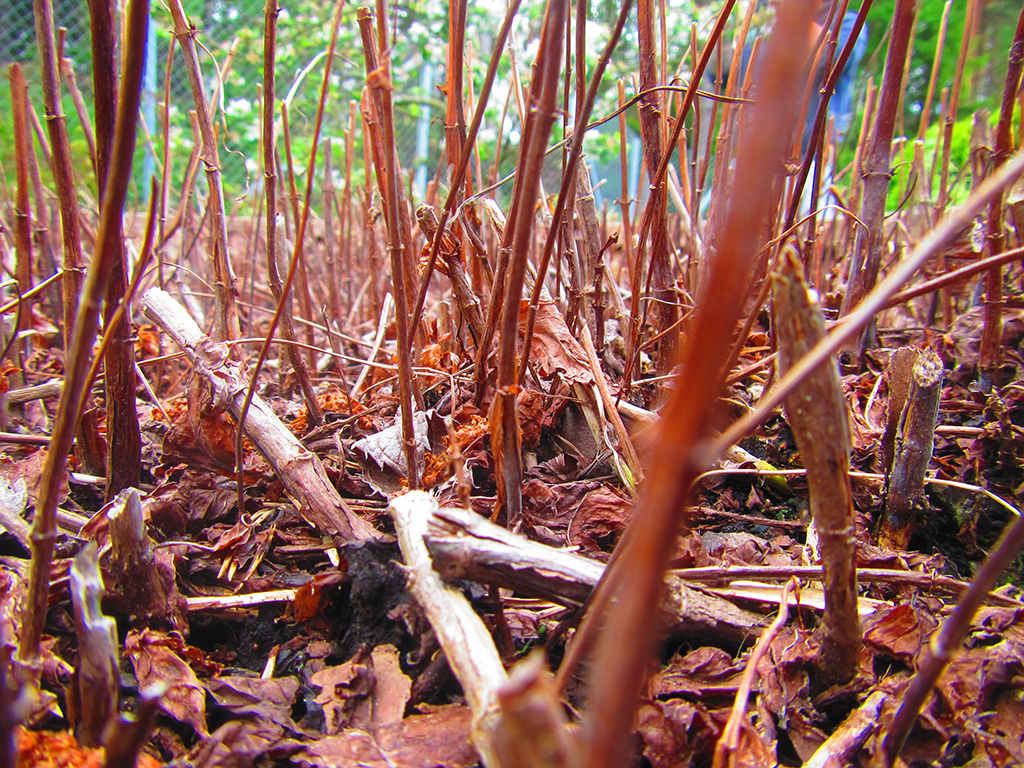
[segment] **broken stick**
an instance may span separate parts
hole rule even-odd
[[[380,537],[371,525],[354,514],[331,483],[319,459],[301,444],[279,419],[267,403],[255,394],[244,425],[246,434],[266,458],[282,481],[304,519],[319,530],[348,541]],[[183,307],[166,292],[158,288],[150,288],[143,296],[143,312],[182,347],[197,372],[207,379],[211,387],[214,403],[229,410],[237,421],[245,398],[247,377],[243,364],[230,358],[227,345],[212,340],[203,332]]]

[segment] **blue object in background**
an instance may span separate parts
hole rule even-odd
[[[868,43],[868,32],[866,24],[862,29],[849,58],[837,82],[835,91],[829,103],[829,115],[833,118],[837,141],[842,139],[852,123],[855,112],[853,101],[855,80],[860,65],[865,55]],[[841,51],[852,33],[858,14],[852,11],[845,14],[840,30],[837,51]]]

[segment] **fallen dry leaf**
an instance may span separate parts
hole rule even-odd
[[[589,385],[594,384],[594,377],[585,353],[581,345],[569,331],[564,318],[554,302],[550,300],[541,300],[537,313],[531,350],[531,361],[544,378],[549,378],[557,372],[565,382]],[[525,333],[526,310],[530,302],[523,301],[520,305],[520,331]]]
[[[351,730],[310,743],[292,757],[297,764],[311,768],[334,768],[338,766],[359,766],[363,768],[434,768],[439,765],[448,768],[470,768],[478,763],[479,759],[469,740],[471,714],[467,706],[450,705],[432,710],[425,714],[411,716],[380,729],[373,735],[364,731]]]
[[[188,724],[200,735],[208,736],[205,707],[205,690],[192,669],[179,655],[184,649],[184,643],[179,635],[145,629],[141,631],[130,631],[125,641],[125,649],[133,664],[140,690],[158,683],[166,684],[168,689],[161,699],[161,708],[169,715],[180,722]]]

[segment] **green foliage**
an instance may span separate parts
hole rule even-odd
[[[1020,11],[1019,0],[991,0],[982,4],[982,19],[967,60],[960,104],[960,114],[968,114],[983,105],[996,110],[1006,70],[1006,58]],[[905,86],[905,124],[907,133],[915,135],[920,121],[935,57],[941,20],[946,0],[920,0],[918,18],[910,66]],[[942,88],[953,85],[962,40],[967,8],[966,0],[954,0],[951,5],[948,24],[933,102],[931,120],[937,119],[939,112],[939,98]],[[875,0],[869,13],[868,20],[870,37],[869,50],[863,65],[863,74],[873,76],[877,85],[881,82],[887,48],[888,34],[897,0]]]
[[[208,94],[217,82],[216,71],[231,61],[215,106],[221,144],[221,161],[227,196],[247,202],[258,198],[260,173],[260,107],[257,86],[263,80],[263,0],[186,0],[186,8],[203,48],[201,58]],[[393,4],[388,26],[392,57],[397,138],[403,165],[413,164],[416,122],[426,115],[431,119],[429,150],[423,162],[432,178],[443,149],[444,93],[437,88],[443,83],[449,6],[437,0],[412,0]],[[301,175],[309,158],[309,140],[318,102],[333,5],[319,0],[288,0],[278,14],[277,101],[289,98],[294,165]],[[1016,0],[991,0],[984,4],[976,54],[971,56],[961,103],[961,115],[969,115],[979,105],[994,107],[1002,86],[1006,55],[1019,6]],[[339,183],[350,99],[357,102],[366,79],[354,5],[345,5],[322,134],[335,139],[335,168]],[[668,79],[686,85],[693,62],[690,28],[696,24],[698,43],[702,45],[721,7],[722,1],[667,4],[665,21],[668,34]],[[931,67],[944,0],[922,0],[906,94],[904,131],[915,136]],[[511,171],[518,139],[519,113],[513,99],[504,125],[498,125],[511,88],[508,56],[500,62],[498,81],[487,109],[479,144],[485,174],[502,143],[501,174]],[[178,50],[172,65],[169,96],[172,195],[179,194],[187,160],[195,141],[189,120],[192,97]],[[478,95],[504,5],[496,0],[470,4],[467,25],[468,67]],[[627,98],[636,93],[637,39],[635,10],[610,64],[593,114],[596,120],[617,109],[617,80],[624,81]],[[30,0],[8,0],[12,22],[0,30],[0,55],[25,60],[35,109],[40,107]],[[75,63],[80,87],[91,108],[90,55],[86,0],[55,0],[57,23],[68,28],[65,52]],[[173,26],[165,5],[153,5],[157,75],[155,121],[148,126],[158,158],[163,154],[161,123],[165,70]],[[870,50],[862,68],[861,85],[871,73],[880,82],[888,27],[896,0],[877,0],[869,15]],[[590,2],[586,45],[588,72],[595,66],[620,8],[616,2]],[[533,41],[539,30],[544,3],[526,0],[516,27],[522,77],[527,80]],[[954,2],[937,89],[952,83],[967,3]],[[613,122],[606,131],[587,136],[589,160],[611,166],[618,164],[618,126]],[[8,88],[0,88],[0,154],[8,180],[14,175]],[[93,184],[82,131],[69,98],[65,106],[77,170],[84,181]],[[136,191],[142,193],[146,133],[140,132]],[[728,57],[741,16],[736,12],[728,27],[723,55]],[[854,130],[840,156],[840,167],[852,158]],[[427,63],[433,67],[433,84],[425,88],[420,77]],[[362,174],[362,151],[357,142],[353,172]],[[635,108],[626,114],[631,130],[638,130]],[[954,147],[954,163],[959,164],[964,147]],[[957,128],[955,141],[966,142]]]
[[[954,205],[965,199],[971,188],[971,180],[969,171],[970,155],[970,146],[974,117],[968,116],[954,123],[950,145],[950,163],[949,170],[950,200]],[[893,156],[894,179],[890,186],[887,198],[887,210],[894,211],[906,196],[906,186],[912,177],[911,171],[915,149],[915,142],[911,140],[901,144],[902,150]],[[923,145],[926,172],[930,175],[933,197],[937,195],[941,174],[942,149],[945,128],[944,123],[933,123],[926,133]],[[998,116],[993,116],[990,122],[994,126]],[[924,184],[924,179],[916,179],[915,184]]]

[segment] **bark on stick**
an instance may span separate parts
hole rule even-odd
[[[271,408],[258,395],[254,395],[244,425],[245,432],[272,465],[295,502],[301,515],[315,528],[349,541],[378,536],[371,525],[353,513],[330,482],[319,459],[302,445],[281,422]],[[179,303],[159,288],[152,288],[143,295],[144,312],[181,346],[199,373],[210,382],[214,399],[222,403],[237,420],[245,401],[247,375],[241,363],[230,359],[227,346],[213,341],[205,335]]]
[[[817,529],[824,572],[825,612],[820,631],[822,644],[818,680],[826,686],[848,682],[856,675],[861,645],[861,636],[857,607],[857,583],[855,565],[855,527],[849,471],[850,441],[847,412],[835,364],[825,364],[810,372],[785,400],[785,413],[807,469],[813,525]],[[808,290],[798,257],[793,250],[781,254],[780,273],[775,276],[773,290],[774,318],[778,347],[778,360],[781,376],[823,338],[825,331],[821,312]]]
[[[896,436],[893,463],[889,471],[884,510],[879,533],[879,545],[905,550],[920,524],[921,511],[927,508],[927,501],[924,491],[924,478],[932,456],[935,430],[944,372],[941,360],[933,350],[925,350],[913,366],[909,391],[900,418]]]

